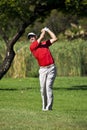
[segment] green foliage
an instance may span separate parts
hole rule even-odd
[[[7,0],[9,1],[5,0],[4,1],[2,0],[0,2],[0,29],[1,27],[3,34],[4,32],[6,36],[10,38],[8,39],[11,39],[20,27],[21,25],[24,21],[28,21],[31,13],[32,13],[31,9],[31,5],[33,10],[33,8],[32,2],[35,2],[35,1],[30,2],[32,1],[26,0],[28,1],[22,0],[17,0],[19,1],[11,0]]]
[[[41,97],[40,93],[39,80],[36,78],[14,79],[10,78],[12,79],[5,78],[0,81],[0,130],[75,130],[86,130],[87,128],[87,78],[85,77],[59,77],[55,80],[53,89],[54,95],[54,102],[53,111],[43,112],[41,108]]]
[[[36,20],[34,24],[33,25],[28,27],[26,31],[27,32],[32,32],[32,31],[36,33],[38,36],[40,31],[43,27],[45,27],[46,26],[50,28],[56,35],[59,35],[60,33],[64,34],[65,30],[69,29],[70,28],[70,24],[73,23],[77,24],[79,20],[79,18],[77,21],[77,16],[71,15],[72,14],[66,15],[65,14],[61,12],[56,10],[57,9],[53,9],[50,14],[50,15],[47,16],[43,22],[42,22],[40,18]]]
[[[69,12],[79,15],[86,16],[87,14],[87,0],[65,0],[66,7]]]
[[[83,17],[79,18],[75,15],[68,14],[68,15],[56,10],[55,8],[54,10],[52,10],[49,16],[48,15],[44,21],[43,23],[40,18],[36,20],[34,24],[33,25],[28,27],[25,34],[25,38],[27,34],[26,33],[28,32],[32,32],[32,31],[36,33],[38,36],[39,34],[39,33],[43,27],[47,26],[48,27],[59,37],[59,35],[65,36],[66,38],[71,39],[79,38],[86,39],[87,35],[87,19],[86,17],[82,18]]]
[[[66,9],[67,6],[68,9],[68,13],[70,9],[71,12],[75,11],[74,12],[78,14],[79,12],[79,14],[81,13],[86,16],[86,12],[85,14],[86,9],[83,7],[85,7],[87,3],[86,0],[81,0],[81,2],[77,0],[71,1],[73,0],[66,0],[66,2],[63,0],[56,0],[54,3],[54,0],[25,0],[27,1],[23,0],[17,0],[19,1],[13,0],[0,0],[0,30],[3,30],[0,32],[1,34],[4,33],[9,39],[9,40],[14,36],[17,31],[21,26],[24,22],[30,23],[31,21],[31,16],[35,15],[33,14],[38,14],[36,18],[35,16],[35,20],[39,18],[41,18],[45,19],[44,13],[45,14],[49,15],[50,13],[49,11],[53,9],[62,10],[60,11],[65,10],[62,12],[67,12]],[[34,20],[33,20],[31,24],[35,23],[34,22]],[[78,11],[75,10],[78,9]],[[66,7],[65,6],[66,4]],[[55,18],[56,20],[56,17]]]

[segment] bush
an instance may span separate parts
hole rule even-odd
[[[71,13],[69,16],[69,14],[67,15],[55,9],[51,11],[50,15],[47,16],[44,21],[40,18],[35,21],[34,25],[30,26],[27,28],[27,32],[32,32],[32,31],[36,33],[38,36],[40,31],[43,27],[45,27],[46,26],[50,28],[56,35],[59,35],[60,33],[64,33],[67,28],[70,28],[70,23],[74,23],[77,24],[78,22],[78,21],[77,17],[73,15],[72,17]]]

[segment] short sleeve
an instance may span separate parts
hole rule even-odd
[[[48,41],[47,39],[46,44],[47,46],[51,46],[52,45],[49,39]]]

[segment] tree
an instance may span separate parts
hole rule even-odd
[[[55,3],[54,0],[22,0],[1,0],[0,3],[0,34],[4,40],[6,44],[7,49],[6,51],[6,55],[4,59],[2,64],[0,66],[0,79],[4,76],[10,67],[15,55],[14,48],[14,46],[16,42],[22,35],[25,31],[25,30],[29,25],[33,24],[35,20],[39,17],[42,19],[44,17],[48,14],[50,10],[57,8],[57,7],[60,3],[59,0],[55,0]]]

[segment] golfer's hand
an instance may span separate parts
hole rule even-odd
[[[48,31],[50,29],[48,27],[44,27],[43,29],[44,31]]]
[[[42,30],[41,28],[41,33],[45,33],[44,27]]]
[[[43,28],[41,31],[41,37],[44,38],[45,32],[45,30]]]

